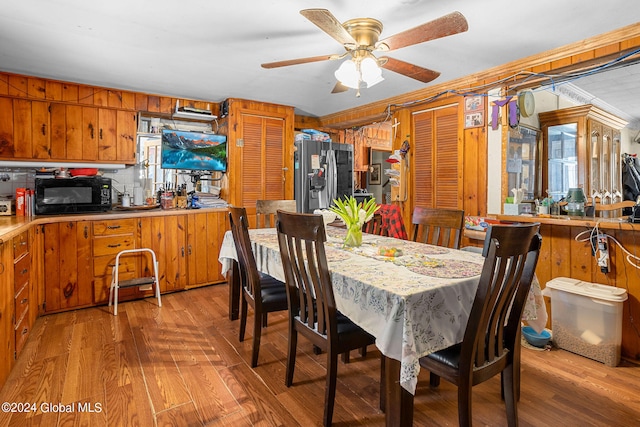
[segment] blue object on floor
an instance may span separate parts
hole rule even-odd
[[[522,333],[528,343],[533,346],[541,348],[545,347],[551,339],[551,335],[548,330],[544,330],[540,333],[538,333],[530,326],[523,326],[522,329]]]

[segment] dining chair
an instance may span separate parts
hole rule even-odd
[[[248,222],[246,209],[241,207],[229,207],[229,216],[232,233],[237,254],[240,274],[241,292],[239,342],[244,341],[247,317],[248,305],[252,307],[254,313],[251,367],[257,367],[261,336],[262,326],[266,324],[266,317],[267,313],[287,310],[287,297],[284,283],[268,275],[259,273],[257,267],[251,244],[248,228]]]
[[[374,213],[374,214],[370,221],[366,222],[363,227],[363,232],[377,235],[384,236],[388,235],[388,234],[382,225],[382,215],[378,213]]]
[[[596,202],[593,206],[594,206],[594,212],[595,216],[609,218],[620,217],[625,214],[625,208],[631,208],[635,206],[637,202],[629,200],[607,204],[600,203]]]
[[[324,414],[323,421],[325,426],[331,425],[335,398],[338,360],[338,355],[375,343],[375,338],[338,311],[335,301],[332,284],[325,251],[326,234],[322,216],[318,215],[277,211],[277,234],[284,272],[289,304],[289,327],[288,350],[285,383],[289,388],[293,381],[297,347],[298,333],[304,336],[314,345],[327,353],[327,369]]]
[[[434,208],[416,207],[413,212],[412,219],[412,240],[418,242],[458,249],[459,249],[461,237],[464,225],[464,211],[455,209],[446,209]]]
[[[492,225],[488,228],[484,251],[485,258],[476,294],[474,299],[462,342],[420,358],[420,366],[430,371],[430,385],[437,388],[441,377],[458,387],[458,417],[460,426],[472,426],[472,387],[490,379],[497,374],[501,374],[508,426],[518,425],[517,409],[519,374],[520,369],[519,356],[521,317],[537,264],[541,243],[538,223],[523,225]]]
[[[256,200],[256,228],[270,228],[275,227],[277,210],[296,212],[296,200]]]

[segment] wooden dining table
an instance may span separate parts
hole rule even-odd
[[[419,358],[461,342],[475,295],[484,259],[479,253],[447,248],[370,234],[363,234],[363,243],[361,247],[349,248],[343,246],[345,230],[329,226],[327,230],[326,255],[331,274],[337,308],[345,315],[376,338],[376,345],[384,357],[386,394],[385,403],[386,426],[411,426],[413,417],[413,399],[420,371]],[[284,277],[275,228],[265,229],[253,229],[249,231],[258,270],[280,280]],[[232,235],[227,231],[222,244],[219,258],[223,274],[227,275],[233,271],[236,255]],[[535,319],[545,310],[538,282],[532,287],[523,318]],[[236,277],[230,285],[230,294],[238,285]],[[393,252],[396,256],[384,256]]]

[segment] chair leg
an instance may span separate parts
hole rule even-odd
[[[155,264],[155,292],[158,304],[158,308],[162,306],[161,301],[161,294],[159,282],[159,276],[158,272],[159,268],[158,263],[157,261]]]
[[[506,369],[502,371],[502,387],[504,391],[504,397],[507,415],[508,426],[513,427],[517,426],[518,422],[517,413],[517,407],[518,395],[517,397],[518,387],[517,372],[515,369],[514,365],[510,365]]]
[[[350,351],[345,351],[347,352],[342,353],[342,362],[346,364],[348,364],[350,361]]]
[[[251,367],[254,368],[258,365],[258,357],[260,346],[262,326],[263,317],[254,312],[254,320],[253,343],[252,356],[251,363]]]
[[[325,399],[324,422],[324,426],[331,426],[335,399],[337,376],[337,371],[338,359],[337,354],[334,354],[329,348],[327,351],[327,373],[326,384]]]
[[[430,386],[434,388],[437,388],[440,384],[440,376],[437,375],[431,372],[430,375]]]
[[[289,333],[287,363],[285,380],[285,384],[288,388],[292,385],[294,373],[296,356],[297,346],[297,332],[292,324],[290,322]]]
[[[471,394],[472,390],[472,386],[470,382],[466,382],[462,381],[458,386],[458,407],[459,427],[472,427],[472,398]]]
[[[246,327],[247,313],[248,307],[244,295],[241,295],[240,314],[239,340],[241,342],[245,341],[244,340],[245,333]]]

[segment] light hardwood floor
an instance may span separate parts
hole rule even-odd
[[[36,412],[0,412],[0,425],[67,426],[249,426],[312,426],[321,424],[324,398],[325,355],[315,355],[309,342],[301,338],[293,387],[284,386],[287,333],[285,314],[270,314],[268,327],[264,330],[258,368],[250,369],[251,338],[238,342],[238,322],[227,320],[227,285],[217,285],[163,296],[160,310],[152,298],[119,304],[119,316],[113,316],[103,307],[45,316],[38,319],[27,344],[0,395],[0,402],[30,403]],[[640,426],[640,368],[625,361],[616,369],[561,350],[539,351],[524,348],[522,356],[522,396],[518,407],[520,426]],[[339,365],[334,425],[384,426],[384,414],[378,409],[379,389],[379,352],[372,347],[364,360],[354,351],[350,363]],[[438,389],[430,389],[427,372],[422,371],[415,401],[414,426],[457,426],[456,388],[444,381]],[[497,377],[474,388],[473,407],[475,425],[500,426],[507,424],[504,405],[500,398],[500,385]],[[65,412],[56,411],[56,405],[64,405]]]

